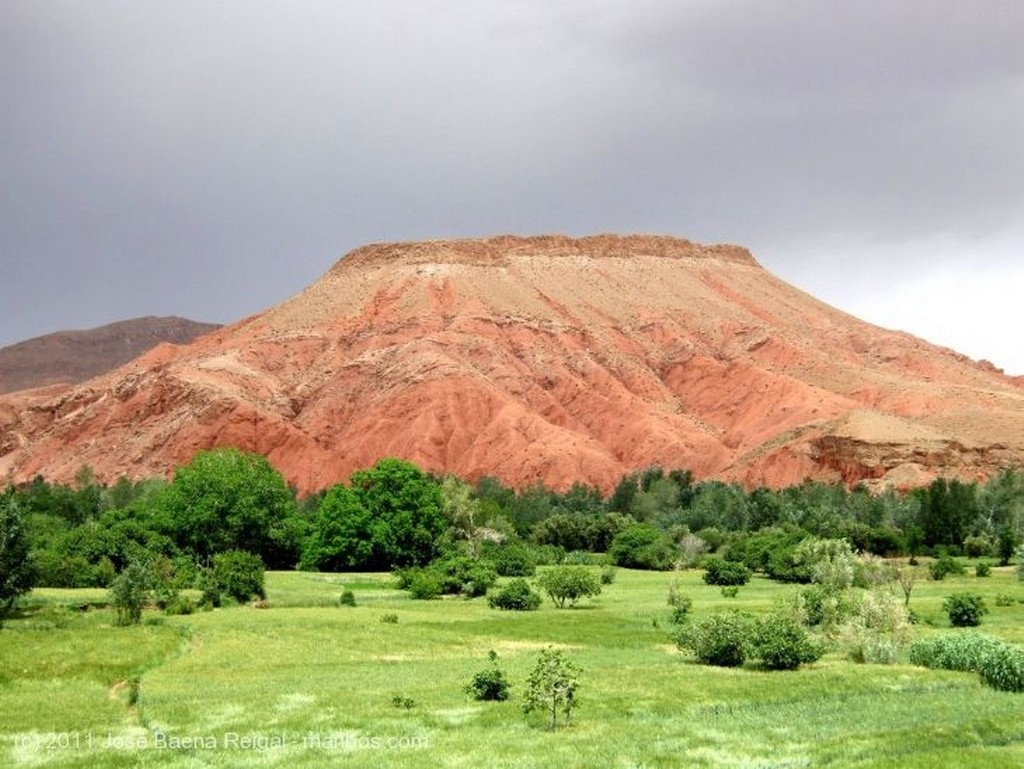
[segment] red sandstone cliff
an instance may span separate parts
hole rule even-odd
[[[827,306],[769,274],[741,247],[700,245],[672,238],[599,236],[577,240],[558,236],[374,245],[344,256],[319,282],[278,306],[182,346],[162,345],[117,370],[64,392],[22,392],[0,398],[0,478],[25,479],[37,474],[66,481],[85,463],[106,479],[167,473],[202,448],[227,444],[264,453],[304,492],[326,486],[386,455],[402,456],[436,472],[449,471],[470,479],[488,473],[516,486],[539,479],[561,488],[578,479],[609,489],[624,471],[657,463],[751,484],[785,485],[810,477],[913,485],[940,473],[979,478],[1007,464],[1024,464],[1024,389],[1010,377],[909,335],[877,328]]]

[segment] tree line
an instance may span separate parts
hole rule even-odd
[[[579,482],[563,493],[536,484],[515,490],[488,476],[470,484],[452,476],[434,477],[406,460],[388,458],[321,492],[300,497],[264,457],[228,448],[200,452],[169,481],[120,479],[111,486],[101,483],[84,467],[71,485],[54,484],[41,477],[0,491],[0,611],[32,586],[109,587],[129,564],[144,559],[181,586],[192,586],[217,555],[237,551],[257,556],[267,568],[336,571],[404,570],[405,579],[423,581],[422,569],[440,563],[430,576],[442,588],[489,581],[488,574],[531,575],[536,565],[586,560],[586,554],[601,553],[612,563],[631,568],[663,569],[696,565],[712,554],[778,579],[807,581],[790,555],[806,538],[845,539],[856,550],[885,557],[930,554],[988,556],[1007,564],[1021,540],[1024,517],[1024,473],[1008,468],[983,483],[942,478],[910,492],[883,491],[811,481],[778,490],[711,481],[696,482],[689,470],[654,467],[624,475],[610,494]]]

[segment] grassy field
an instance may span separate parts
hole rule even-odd
[[[664,767],[695,766],[1024,767],[1024,696],[986,689],[973,674],[930,671],[907,665],[855,665],[836,652],[795,673],[716,669],[696,665],[668,640],[667,574],[621,570],[600,597],[573,610],[557,610],[547,601],[537,613],[508,613],[491,610],[483,599],[416,602],[393,588],[387,575],[268,574],[268,609],[237,606],[176,618],[148,611],[141,626],[117,628],[102,591],[36,590],[0,633],[0,765],[69,767],[198,766],[366,767]],[[944,596],[963,589],[982,593],[991,611],[980,630],[1010,641],[1024,643],[1024,588],[1011,569],[995,569],[988,579],[965,576],[919,582],[910,601],[920,619],[917,636],[951,631],[940,607]],[[563,649],[583,669],[579,708],[570,728],[546,731],[541,715],[523,716],[520,697],[538,651],[549,644]],[[756,578],[732,600],[702,583],[698,571],[681,575],[681,589],[693,598],[693,617],[732,606],[762,613],[793,588]],[[475,703],[462,690],[473,674],[486,666],[488,649],[495,649],[514,688],[510,702]],[[345,588],[355,591],[358,607],[340,607],[337,598]],[[995,606],[1000,592],[1017,598],[1010,606]],[[391,612],[399,622],[381,622]]]

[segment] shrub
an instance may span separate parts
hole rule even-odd
[[[797,568],[803,567],[809,570],[811,581],[833,591],[840,591],[852,585],[858,569],[858,560],[847,539],[829,539],[809,538],[801,542],[795,549],[792,556],[793,562]]]
[[[754,629],[752,643],[752,656],[760,660],[765,667],[774,670],[789,670],[797,668],[802,664],[813,662],[820,658],[823,650],[809,638],[805,628],[790,616],[783,614],[772,614],[757,621]]]
[[[390,612],[392,613],[386,613],[381,616],[381,622],[385,624],[397,624],[399,620],[397,613]]]
[[[982,659],[1002,644],[997,639],[975,632],[970,631],[961,633],[948,633],[917,641],[909,649],[909,660],[913,664],[933,669],[972,672],[980,671]]]
[[[965,567],[959,560],[947,554],[942,554],[930,563],[928,567],[931,578],[936,581],[941,581],[948,575],[959,575],[965,573]]]
[[[577,692],[581,670],[558,650],[549,647],[541,651],[536,664],[527,681],[527,688],[523,709],[526,714],[536,711],[542,711],[550,717],[548,726],[551,730],[557,728],[559,714],[566,724],[570,722],[572,711],[577,707]]]
[[[642,523],[635,523],[629,525],[615,536],[609,547],[608,553],[618,565],[629,568],[656,570],[670,569],[679,554],[671,540],[665,533],[651,525]]]
[[[1008,607],[1013,605],[1014,601],[1012,596],[1008,594],[1004,593],[998,593],[995,598],[995,605],[998,607]]]
[[[345,589],[342,593],[339,599],[340,606],[345,606],[354,607],[357,605],[355,595],[353,591],[349,589]]]
[[[737,598],[739,591],[739,586],[735,585],[730,586],[724,586],[720,588],[721,595],[726,598]]]
[[[1024,692],[1024,649],[1006,644],[1000,644],[982,656],[978,671],[983,682],[995,689],[1003,691],[1016,692]]]
[[[692,606],[692,597],[678,592],[678,585],[674,580],[669,587],[669,592],[668,603],[672,610],[669,620],[673,625],[681,625],[685,623]]]
[[[730,612],[710,616],[684,627],[678,635],[677,644],[682,648],[689,648],[699,661],[705,664],[726,667],[734,667],[742,665],[749,651],[752,626],[752,618],[748,615],[737,612]]]
[[[172,616],[191,615],[195,610],[196,606],[194,601],[189,597],[180,593],[175,593],[167,602],[164,609],[166,614]]]
[[[606,564],[601,568],[600,577],[600,583],[603,585],[609,585],[613,584],[616,574],[616,567],[610,564]]]
[[[556,566],[547,570],[540,575],[538,582],[543,590],[548,593],[555,605],[560,608],[570,607],[576,604],[580,598],[599,595],[602,590],[599,581],[588,568],[580,566]]]
[[[964,539],[963,546],[964,554],[971,558],[978,558],[984,556],[989,556],[993,554],[995,550],[996,544],[989,536],[969,536]]]
[[[870,591],[862,594],[854,600],[840,628],[840,636],[850,658],[857,663],[884,664],[895,664],[900,651],[910,642],[911,624],[905,604],[895,594],[879,591]]]
[[[704,564],[705,570],[703,577],[704,582],[709,585],[728,586],[738,586],[745,585],[749,580],[751,572],[743,563],[727,561],[718,557],[712,557],[705,560]]]
[[[537,565],[535,555],[527,545],[517,540],[511,540],[498,545],[489,546],[484,549],[485,556],[491,560],[499,576],[512,577],[530,577],[535,574]]]
[[[980,625],[982,615],[988,612],[984,604],[984,600],[980,595],[964,592],[951,594],[943,601],[943,608],[946,612],[952,625],[956,627],[972,627]]]
[[[260,556],[241,550],[232,550],[213,556],[213,577],[220,592],[241,603],[257,598],[266,598],[264,585],[265,571],[263,562]]]
[[[221,591],[211,568],[202,568],[197,575],[196,585],[201,592],[200,605],[204,610],[215,608],[221,606]]]
[[[487,654],[493,666],[477,673],[465,688],[466,693],[471,695],[476,701],[503,701],[509,698],[510,684],[507,680],[503,671],[499,668],[497,663],[498,655],[492,650]]]
[[[490,607],[504,610],[519,611],[532,611],[538,609],[542,600],[541,595],[532,590],[528,582],[522,578],[515,578],[505,585],[493,595],[488,597],[488,603]]]
[[[979,562],[976,564],[975,571],[976,577],[983,578],[991,576],[991,564],[984,562]]]
[[[436,574],[441,586],[441,592],[454,595],[459,594],[469,597],[475,597],[485,595],[487,591],[497,580],[497,572],[492,563],[487,560],[457,555],[449,555],[433,561],[425,569]]]
[[[154,586],[154,578],[148,563],[133,561],[126,566],[113,582],[110,589],[111,599],[117,613],[117,624],[124,626],[136,624],[140,621],[143,609]]]
[[[409,569],[404,574],[404,581],[412,599],[423,600],[430,600],[438,598],[442,595],[443,587],[440,575],[429,569]]]

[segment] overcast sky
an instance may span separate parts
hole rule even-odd
[[[1024,2],[683,0],[317,1],[0,0],[0,345],[59,329],[88,327],[140,315],[179,315],[227,323],[285,299],[318,278],[342,254],[366,242],[496,234],[644,232],[745,245],[773,273],[839,308],[886,327],[900,328],[1024,375]]]

